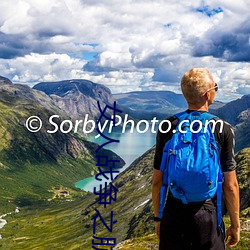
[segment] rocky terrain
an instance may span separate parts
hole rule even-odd
[[[68,80],[57,82],[45,82],[39,83],[32,88],[34,89],[42,91],[51,97],[58,107],[64,111],[70,117],[74,119],[83,119],[86,114],[88,114],[90,118],[98,118],[100,114],[97,103],[97,99],[100,103],[101,107],[103,107],[107,104],[113,106],[115,100],[111,94],[110,90],[105,86],[100,84],[96,84],[90,81],[77,79],[73,80]]]
[[[237,120],[241,112],[242,112],[250,108],[250,93],[249,95],[245,95],[241,98],[230,102],[215,111],[214,113],[234,126],[238,123],[238,120]]]
[[[12,84],[12,82],[7,78],[0,76],[0,84]]]

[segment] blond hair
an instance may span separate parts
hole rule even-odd
[[[196,104],[202,102],[201,98],[207,90],[208,89],[212,87],[213,81],[212,77],[209,71],[205,68],[193,68],[184,74],[181,81],[181,86],[182,92],[184,96],[188,103],[192,104]]]

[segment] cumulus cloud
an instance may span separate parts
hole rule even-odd
[[[14,83],[22,83],[27,84],[31,86],[38,82],[43,81],[55,81],[64,79],[75,78],[75,71],[81,69],[83,65],[86,61],[70,57],[69,55],[65,54],[58,54],[54,53],[46,55],[42,55],[34,53],[29,54],[31,55],[25,55],[24,57],[20,57],[13,59],[7,61],[3,59],[0,59],[1,66],[1,70],[2,74],[6,75],[10,75]]]
[[[234,98],[249,92],[249,73],[250,44],[249,40],[250,30],[250,16],[249,12],[250,4],[247,0],[232,1],[212,0],[196,0],[180,2],[173,0],[166,1],[162,0],[140,0],[132,2],[128,0],[121,1],[69,0],[11,0],[0,2],[0,42],[1,74],[9,77],[16,82],[32,84],[36,82],[48,80],[59,80],[73,78],[83,78],[107,85],[114,92],[125,92],[133,90],[171,90],[180,91],[179,82],[184,72],[193,67],[207,67],[219,82],[221,90],[227,91],[227,95],[218,94],[219,98],[226,99]]]
[[[198,57],[203,56],[211,55],[215,57],[224,59],[227,61],[250,62],[250,43],[249,39],[250,35],[250,19],[247,19],[238,24],[236,28],[229,30],[224,31],[219,25],[215,29],[207,31],[206,34],[196,41],[195,45],[196,45],[193,49],[193,55]]]

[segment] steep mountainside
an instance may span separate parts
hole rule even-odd
[[[249,218],[250,216],[250,148],[246,148],[242,150],[236,155],[237,169],[237,176],[239,183],[240,188],[240,192],[241,202],[240,201],[241,206],[241,210],[248,208],[248,213],[246,214]]]
[[[248,147],[250,147],[250,108],[248,108],[240,113],[237,118],[236,120],[237,124],[235,127],[235,134],[236,140],[235,151],[237,152],[243,148]]]
[[[98,219],[96,228],[97,236],[102,237],[109,237],[116,238],[118,242],[128,239],[144,236],[143,238],[133,241],[133,244],[127,244],[127,248],[120,249],[140,249],[136,243],[146,241],[145,245],[143,249],[155,249],[150,247],[157,245],[157,241],[156,236],[145,236],[146,235],[154,232],[154,227],[151,194],[152,168],[154,148],[152,148],[139,158],[112,183],[118,190],[117,199],[105,208],[99,202],[99,196],[92,194],[83,197],[82,201],[75,201],[71,205],[63,204],[60,210],[54,203],[49,208],[40,212],[39,207],[31,211],[24,211],[23,214],[15,215],[10,219],[9,225],[5,225],[4,246],[18,246],[14,249],[32,249],[32,247],[37,246],[37,241],[36,237],[32,236],[33,228],[37,228],[38,234],[43,234],[44,238],[39,241],[39,247],[53,247],[53,249],[81,249],[87,250],[91,249],[93,223],[96,213],[95,209],[98,209],[104,221],[109,225],[111,211],[113,211],[113,220],[117,220],[117,223],[113,225],[113,230],[111,234]],[[241,209],[245,209],[249,208],[249,176],[250,158],[249,148],[241,151],[236,157],[238,164],[238,175],[241,192]],[[13,239],[11,241],[10,229],[16,226],[17,221],[19,230],[17,230]],[[242,241],[241,246],[246,246],[245,242],[249,235],[243,233],[241,239]],[[14,245],[15,239],[20,239],[18,245]],[[29,215],[29,221],[23,220],[28,213]],[[79,216],[80,211],[82,211],[81,219]],[[49,219],[48,223],[42,223]],[[114,197],[114,190],[111,195]],[[63,248],[59,245],[63,243]]]
[[[75,79],[73,80],[68,80],[56,82],[43,82],[39,83],[32,88],[38,90],[45,92],[48,95],[56,102],[57,106],[66,112],[71,118],[76,119],[83,119],[86,113],[91,118],[98,118],[99,110],[97,104],[97,100],[99,100],[102,107],[108,104],[113,106],[114,98],[113,98],[109,89],[103,85],[94,83],[90,81],[86,80]]]
[[[123,172],[113,184],[119,189],[118,198],[116,202],[104,209],[103,206],[98,205],[97,197],[93,203],[84,209],[83,222],[91,227],[91,223],[95,213],[94,208],[97,208],[106,219],[110,216],[110,212],[114,210],[114,218],[118,221],[116,225],[114,225],[114,230],[111,237],[116,237],[118,241],[145,235],[145,234],[154,232],[153,213],[151,194],[152,171],[154,151],[153,147],[132,163],[130,167]],[[238,172],[240,176],[239,180],[242,194],[244,194],[241,198],[242,210],[249,208],[249,197],[250,193],[249,188],[249,180],[248,175],[245,175],[250,166],[250,158],[249,149],[244,149],[236,157],[238,164]],[[98,232],[102,235],[108,236],[107,230],[99,225]]]
[[[0,84],[13,84],[9,79],[4,77],[0,76]]]
[[[57,132],[52,134],[46,132],[55,128],[48,121],[50,116],[56,114],[61,116],[55,121],[59,126],[63,119],[68,117],[63,111],[59,110],[49,96],[39,91],[33,90],[27,86],[14,84],[0,84],[0,179],[2,194],[0,198],[0,214],[11,207],[24,204],[31,203],[49,198],[53,195],[49,191],[54,186],[62,186],[74,188],[74,183],[84,178],[92,175],[96,170],[95,150],[97,146],[96,144],[84,141],[84,138],[76,137],[70,133]],[[43,123],[41,130],[35,133],[28,131],[25,125],[26,121],[30,116],[39,116]],[[102,154],[111,156],[110,158],[121,160],[120,166],[125,164],[117,155],[108,150],[103,149]],[[33,122],[33,126],[38,125]]]
[[[237,119],[241,112],[250,108],[250,93],[249,95],[245,95],[241,98],[230,102],[213,112],[217,115],[234,126],[238,123]]]
[[[220,101],[214,101],[214,103],[210,106],[209,107],[210,112],[213,112],[211,111],[216,110],[223,107],[223,106],[226,104]]]
[[[228,103],[222,107],[216,110],[211,111],[219,117],[230,123],[233,127],[234,125],[236,144],[235,149],[235,153],[242,149],[250,146],[250,113],[250,95],[246,95],[241,98]]]

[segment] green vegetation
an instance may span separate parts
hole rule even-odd
[[[85,141],[83,137],[79,135],[65,134],[58,132],[54,134],[47,133],[46,129],[51,129],[47,118],[54,114],[58,114],[67,117],[64,113],[56,107],[47,95],[33,90],[26,86],[14,85],[0,85],[0,188],[1,192],[0,201],[0,216],[10,212],[5,218],[8,222],[0,231],[2,238],[0,242],[0,248],[8,250],[17,249],[86,249],[84,245],[91,242],[90,222],[83,224],[83,216],[91,220],[84,207],[88,207],[95,201],[93,196],[74,187],[75,182],[90,176],[96,171],[95,149],[98,145]],[[25,126],[25,120],[32,115],[38,115],[44,123],[42,129],[36,133],[29,132]],[[108,155],[110,159],[122,159],[111,151],[102,149],[102,155]],[[20,213],[14,213],[16,207],[20,208]],[[125,164],[122,160],[119,167]]]
[[[1,187],[0,208],[1,214],[10,211],[16,206],[30,205],[41,201],[51,197],[51,195],[48,190],[53,186],[62,185],[67,187],[74,188],[74,183],[79,180],[89,176],[95,165],[93,157],[90,157],[88,152],[80,152],[76,159],[62,149],[60,153],[60,147],[64,147],[68,146],[68,152],[70,152],[73,143],[82,143],[70,138],[61,138],[60,135],[55,135],[55,138],[44,131],[39,132],[35,135],[28,131],[24,126],[25,119],[31,115],[31,111],[32,103],[29,103],[28,108],[18,109],[0,102],[0,143],[1,147],[0,154],[0,179]],[[44,119],[48,111],[46,109],[36,108],[33,114],[40,114]],[[61,141],[65,139],[64,143]]]
[[[37,133],[32,133],[27,130],[24,125],[27,118],[32,115],[37,115],[46,122],[51,114],[60,114],[60,112],[46,95],[28,88],[14,85],[1,87],[0,92],[0,181],[1,185],[0,208],[0,215],[10,212],[13,214],[5,216],[8,223],[0,230],[2,237],[0,241],[0,249],[9,250],[36,250],[49,249],[56,250],[91,249],[93,223],[96,213],[95,208],[99,211],[105,221],[109,226],[111,210],[114,214],[114,219],[118,221],[113,227],[113,232],[109,233],[98,217],[96,227],[97,237],[115,237],[118,243],[126,240],[120,249],[134,249],[138,250],[157,249],[157,239],[153,233],[154,229],[151,194],[152,171],[154,147],[140,157],[112,183],[118,190],[117,199],[105,208],[103,204],[98,204],[99,196],[78,190],[74,187],[74,183],[96,172],[95,150],[97,145],[86,141],[80,136],[58,133],[52,135],[45,132],[49,125],[45,122],[42,130]],[[238,176],[240,184],[241,192],[242,216],[249,216],[249,157],[250,149],[245,149],[238,153],[236,159],[238,163]],[[242,239],[237,249],[246,249],[250,237],[248,230],[242,230]],[[114,159],[119,158],[110,151],[104,152]],[[20,213],[14,213],[16,206],[20,208]],[[244,225],[247,219],[243,218]]]
[[[235,247],[232,249],[237,250],[245,250],[250,248],[250,223],[248,223],[248,227],[245,227],[243,223],[250,219],[248,218],[241,218],[241,238],[239,244]],[[230,220],[229,217],[224,217],[224,220],[226,228],[228,228],[230,224]]]
[[[130,240],[128,240],[121,244],[121,248],[120,246],[119,250],[128,250],[132,249],[137,250],[158,250],[159,246],[158,247],[159,242],[158,239],[155,234],[149,234],[149,235],[136,238],[134,238]]]
[[[137,160],[135,165],[120,176],[120,178],[113,184],[119,189],[117,201],[106,207],[102,205],[98,204],[98,196],[82,193],[82,197],[73,197],[73,201],[66,201],[69,197],[54,199],[51,202],[45,201],[39,203],[33,203],[32,206],[20,207],[20,213],[7,216],[6,219],[8,222],[0,232],[3,238],[1,242],[3,249],[62,249],[82,249],[86,250],[91,249],[92,234],[93,226],[93,220],[96,213],[94,209],[98,209],[104,220],[109,225],[111,209],[114,213],[114,220],[118,221],[113,228],[113,232],[109,233],[107,229],[102,224],[98,217],[96,231],[98,237],[114,237],[119,242],[134,235],[144,235],[146,231],[153,230],[154,224],[151,217],[152,214],[150,210],[152,206],[150,199],[150,173],[151,169],[148,165],[153,154],[153,149],[150,154],[146,154]],[[147,200],[149,201],[144,205],[140,205]],[[50,196],[55,195],[51,191]],[[143,208],[148,208],[145,212]],[[144,221],[147,221],[144,226]]]
[[[76,199],[75,201],[59,200],[54,200],[50,202],[45,202],[20,209],[20,213],[14,213],[5,217],[8,222],[0,232],[2,234],[2,238],[0,242],[0,248],[8,250],[8,249],[23,250],[46,249],[61,250],[86,249],[81,247],[87,239],[84,236],[84,230],[85,226],[81,221],[82,206],[90,201],[87,197],[86,200]]]
[[[96,171],[95,149],[98,148],[96,144],[85,141],[83,137],[79,135],[66,134],[59,132],[52,134],[46,132],[52,127],[48,122],[48,118],[52,115],[57,114],[64,118],[67,117],[62,111],[58,109],[47,95],[39,91],[32,90],[28,86],[18,85],[0,85],[0,184],[1,195],[0,198],[0,215],[12,210],[17,206],[33,205],[53,197],[53,194],[49,192],[54,186],[62,186],[77,190],[74,187],[75,182],[90,176]],[[33,133],[27,130],[25,126],[26,119],[33,115],[39,116],[43,123],[43,127],[39,132]],[[103,154],[108,155],[112,159],[121,159],[109,150],[102,150]],[[125,163],[122,161],[120,167]],[[60,120],[56,121],[59,125]]]
[[[249,211],[250,204],[250,148],[246,148],[242,150],[236,155],[237,169],[237,176],[239,184],[240,190],[240,196],[241,200],[240,204],[241,204],[242,215],[249,217],[250,217],[250,209]]]
[[[93,168],[93,163],[79,160],[78,161],[68,158],[58,163],[54,162],[50,163],[35,164],[37,165],[27,163],[23,165],[22,169],[0,170],[0,178],[2,193],[0,200],[0,209],[1,213],[5,213],[11,211],[17,206],[33,205],[34,204],[53,197],[53,193],[48,191],[54,186],[62,185],[69,188],[74,189],[74,183],[85,177],[88,177],[90,172]]]

